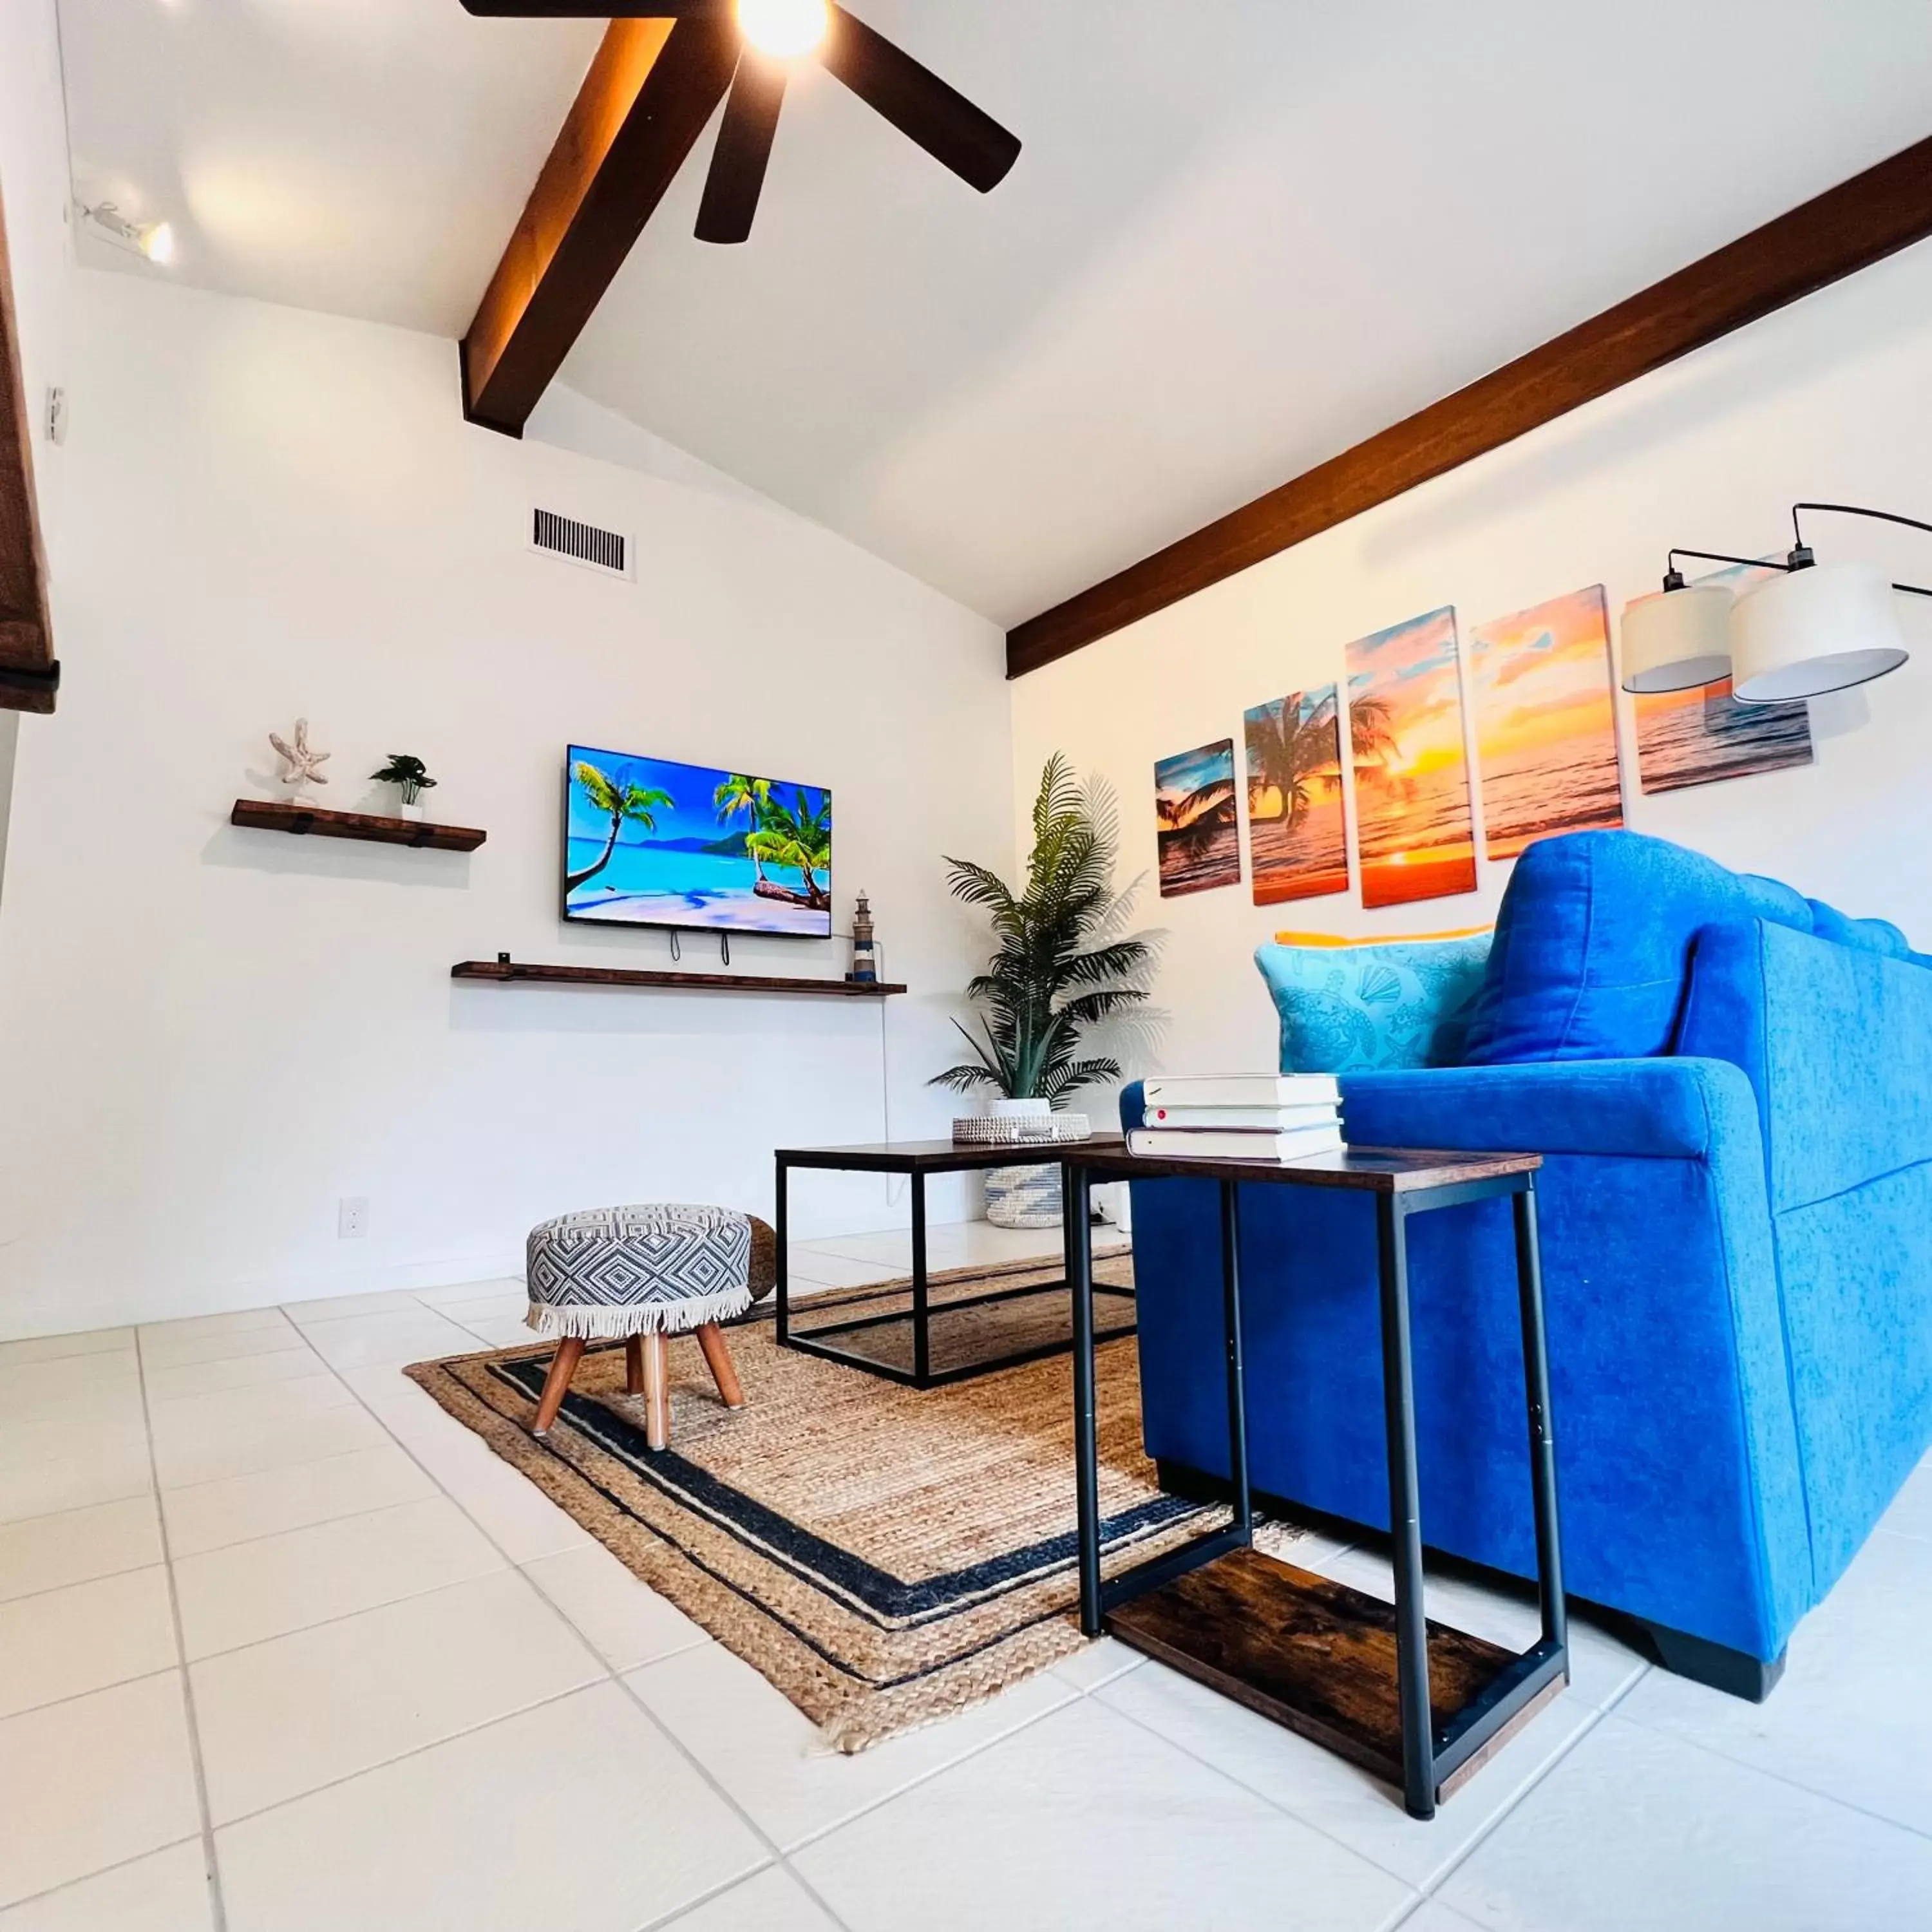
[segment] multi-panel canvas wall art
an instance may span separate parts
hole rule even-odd
[[[1364,906],[1373,908],[1473,891],[1476,883],[1469,776],[1466,753],[1455,611],[1448,607],[1351,643],[1346,651],[1350,740],[1354,778],[1358,860]]]
[[[1154,768],[1160,891],[1162,897],[1177,896],[1240,882],[1240,873],[1233,740],[1224,740],[1159,760]]]
[[[1606,605],[1604,587],[1597,584],[1475,627],[1468,638],[1487,854],[1492,860],[1513,858],[1536,839],[1571,832],[1620,827],[1623,823]]]
[[[1254,706],[1244,714],[1252,892],[1255,904],[1266,905],[1346,891],[1348,882],[1343,810],[1337,688],[1332,684]]]
[[[1745,706],[1735,700],[1729,679],[1678,692],[1639,696],[1634,700],[1640,783],[1644,794],[1651,794],[1810,764],[1814,756],[1808,706],[1804,700]],[[1722,585],[1740,594],[1774,572],[1758,566],[1731,566],[1697,580],[1702,584]]]

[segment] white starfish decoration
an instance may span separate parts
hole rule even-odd
[[[277,733],[268,734],[271,745],[287,766],[280,781],[292,790],[298,790],[304,783],[326,784],[328,779],[318,768],[332,755],[328,752],[311,751],[308,741],[308,720],[298,718],[295,725],[292,742],[286,741]]]

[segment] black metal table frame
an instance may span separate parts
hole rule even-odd
[[[1077,1343],[1078,1316],[1072,1341],[1054,1342],[942,1370],[931,1368],[932,1316],[1072,1289],[1076,1250],[1086,1262],[1086,1318],[1090,1330],[1093,1319],[1090,1236],[1076,1243],[1072,1217],[1064,1214],[1064,1278],[946,1300],[934,1310],[930,1295],[925,1182],[928,1172],[972,1171],[986,1164],[980,1158],[956,1171],[928,1165],[891,1167],[869,1157],[863,1166],[842,1162],[840,1149],[779,1150],[776,1155],[775,1232],[776,1240],[776,1338],[778,1345],[924,1391],[1064,1353]],[[910,1310],[817,1324],[803,1334],[794,1330],[789,1290],[788,1183],[791,1170],[798,1169],[903,1174],[910,1182],[912,1267]],[[914,1366],[910,1371],[828,1343],[822,1339],[909,1321],[912,1324]],[[1022,1144],[1002,1150],[1001,1166],[1061,1166],[1064,1208],[1070,1174],[1064,1144],[1052,1149]],[[1111,1340],[1136,1332],[1132,1322],[1102,1332],[1097,1339]]]
[[[1418,1820],[1434,1816],[1439,1784],[1484,1749],[1515,1715],[1568,1670],[1566,1611],[1563,1591],[1534,1174],[1525,1172],[1402,1192],[1376,1192],[1381,1324],[1394,1578],[1398,1691],[1402,1741],[1405,1809]],[[1512,1196],[1534,1513],[1541,1637],[1437,1733],[1431,1713],[1412,1353],[1406,1228],[1412,1215],[1503,1195]],[[1274,1172],[1244,1166],[1239,1176],[1219,1178],[1229,1450],[1234,1519],[1226,1528],[1102,1581],[1090,1231],[1068,1246],[1072,1281],[1081,1627],[1089,1637],[1102,1634],[1106,1612],[1253,1540],[1240,1316],[1239,1188],[1244,1184],[1295,1184],[1292,1166]],[[1076,1156],[1066,1165],[1067,1227],[1082,1229],[1094,1174],[1120,1179],[1132,1173],[1132,1156],[1083,1164]]]

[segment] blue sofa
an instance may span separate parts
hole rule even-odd
[[[1518,860],[1461,1054],[1465,1064],[1343,1075],[1346,1133],[1354,1144],[1543,1152],[1539,1193],[1568,1588],[1643,1624],[1666,1665],[1744,1696],[1768,1692],[1797,1621],[1827,1592],[1932,1440],[1932,964],[1883,922],[1854,921],[1774,881],[1732,874],[1693,852],[1625,832],[1545,841]],[[1252,1473],[1258,1489],[1294,1505],[1381,1530],[1388,1523],[1372,1208],[1364,1198],[1270,1187],[1244,1190],[1242,1240]],[[1533,1534],[1508,1208],[1490,1202],[1423,1216],[1410,1235],[1424,1538],[1431,1547],[1503,1572],[1534,1575]],[[1170,1487],[1195,1489],[1227,1475],[1214,1190],[1209,1183],[1134,1184],[1144,1441]],[[1123,1094],[1123,1121],[1139,1124],[1140,1090]]]

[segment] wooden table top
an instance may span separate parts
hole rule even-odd
[[[915,1141],[776,1150],[776,1157],[792,1166],[901,1174],[963,1171],[1009,1166],[1062,1164],[1076,1154],[1082,1157],[1124,1154],[1126,1143],[1120,1135],[1097,1135],[1076,1142],[1030,1142],[1000,1145],[962,1144],[948,1140]]]
[[[1538,1169],[1543,1156],[1534,1153],[1477,1153],[1430,1150],[1354,1148],[1289,1162],[1129,1154],[1123,1144],[1109,1151],[1090,1143],[1076,1144],[1066,1151],[1076,1165],[1111,1178],[1238,1179],[1243,1182],[1318,1186],[1400,1194],[1500,1179]]]

